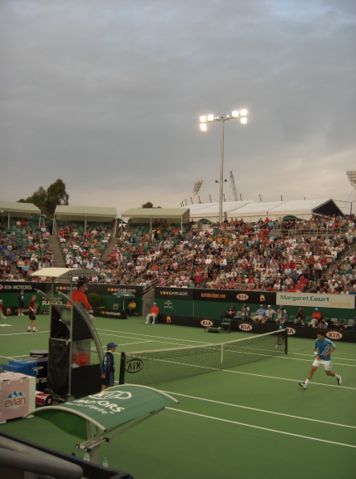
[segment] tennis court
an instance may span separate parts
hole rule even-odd
[[[249,478],[256,477],[273,478],[285,475],[290,479],[301,477],[351,479],[355,478],[356,462],[356,345],[349,343],[338,343],[333,358],[334,369],[343,375],[343,384],[339,386],[321,370],[317,372],[308,390],[304,391],[297,385],[298,380],[304,379],[311,362],[312,341],[293,337],[289,342],[289,354],[268,355],[268,348],[264,348],[263,359],[220,370],[210,367],[210,372],[163,382],[156,382],[154,386],[170,393],[179,400],[178,404],[124,432],[101,449],[102,459],[107,456],[110,466],[130,472],[136,479],[191,478]],[[127,352],[196,346],[247,337],[245,333],[210,334],[203,330],[169,325],[145,325],[142,318],[132,318],[126,321],[100,318],[95,323],[103,345],[113,340],[120,345],[116,358],[117,370],[120,350]],[[2,322],[0,329],[0,362],[4,363],[9,358],[26,356],[31,349],[47,349],[48,331],[48,317],[41,316],[38,320],[40,331],[36,333],[25,333],[26,318],[11,317]],[[62,433],[39,418],[27,420],[15,420],[0,426],[1,430],[68,453],[79,452],[73,448],[79,439]]]

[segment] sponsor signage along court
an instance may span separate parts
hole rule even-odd
[[[327,294],[301,293],[277,293],[277,305],[290,306],[330,308],[341,309],[355,309],[355,296],[351,295],[333,294],[335,295]]]
[[[212,327],[214,325],[213,321],[212,321],[208,319],[204,319],[200,321],[200,325],[204,327]]]
[[[193,298],[193,291],[192,289],[178,288],[160,288],[156,287],[155,290],[155,297],[158,298],[166,299],[170,298],[175,299],[185,299],[192,300]]]
[[[341,340],[343,336],[343,334],[339,331],[328,331],[326,334],[327,337],[332,340]]]
[[[238,326],[241,331],[247,332],[252,331],[253,327],[250,323],[240,323],[242,324],[238,324],[240,325]]]
[[[201,289],[177,288],[165,288],[155,287],[155,297],[161,299],[177,299],[184,300],[207,301],[221,302],[262,304],[267,304],[276,305],[276,293],[272,292],[255,291],[227,290]]]
[[[35,405],[35,383],[36,381],[34,377],[25,375],[21,373],[15,373],[10,371],[6,371],[0,374],[0,422],[6,421],[12,419],[25,416]]]

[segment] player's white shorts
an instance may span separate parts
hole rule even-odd
[[[311,364],[315,367],[318,367],[323,366],[325,371],[330,371],[332,367],[331,362],[332,361],[328,360],[314,359],[313,363]]]

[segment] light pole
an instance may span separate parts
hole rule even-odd
[[[216,116],[214,114],[200,115],[200,131],[206,132],[208,128],[208,123],[221,122],[222,127],[221,132],[221,143],[220,166],[219,193],[219,222],[222,223],[223,217],[223,202],[224,162],[224,125],[226,121],[231,120],[239,120],[240,124],[245,125],[247,124],[248,110],[244,108],[240,110],[235,110],[231,112],[231,114]]]

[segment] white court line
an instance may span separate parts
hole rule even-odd
[[[154,338],[156,343],[171,344],[177,346],[187,346],[181,342],[196,343],[203,345],[213,345],[221,343],[208,342],[171,337],[167,338],[160,336],[143,334],[141,333],[130,333],[122,331],[101,329],[97,328],[97,332],[110,332],[118,334],[124,337],[130,338],[137,339],[137,336],[145,338],[144,337]],[[280,356],[281,358],[286,359],[291,359],[308,362],[312,361],[313,357],[312,353],[308,354],[304,353],[298,353],[290,352],[285,356]],[[356,359],[350,358],[345,358],[333,356],[333,364],[349,366],[354,366],[348,364],[336,363],[335,359],[350,361],[356,361]],[[292,355],[299,355],[306,356],[310,359],[305,359],[293,358]],[[171,342],[169,341],[182,341],[179,343]],[[135,334],[136,336],[131,336]]]
[[[12,359],[21,358],[23,357],[28,358],[28,355],[22,355],[10,356],[6,356],[0,355],[1,358],[10,359],[10,360]]]
[[[286,360],[290,360],[306,362],[312,363],[314,359],[314,357],[310,355],[309,354],[309,359],[295,358],[288,355],[290,354],[286,355],[282,355],[274,356],[273,357]],[[356,364],[348,364],[336,362],[333,360],[336,359],[332,357],[332,364],[334,365],[350,367],[355,368],[356,366]]]
[[[129,346],[137,344],[145,344],[155,342],[152,340],[144,340],[142,341],[141,341],[125,343],[120,342],[120,347],[123,346],[127,346],[125,345]]]
[[[219,371],[231,374],[239,374],[248,376],[259,377],[267,379],[271,379],[287,381],[291,382],[296,383],[302,379],[295,379],[265,375],[236,370],[228,369],[222,369],[215,367],[199,365],[194,365],[177,361],[157,358],[153,358],[154,361],[184,366],[188,366],[193,368],[205,370],[207,372],[219,372]],[[310,384],[341,389],[352,390],[356,390],[356,388],[348,386],[327,384],[314,381]],[[144,357],[144,351],[140,356]]]
[[[137,344],[145,344],[155,342],[154,340],[145,339],[141,338],[131,338],[134,339],[141,339],[141,341],[136,341],[125,343],[121,343],[123,342],[119,341],[119,346],[129,346]],[[128,337],[123,337],[119,334],[106,333],[102,333],[102,336],[111,336],[109,337],[114,338],[131,339]]]
[[[259,351],[271,352],[275,352],[275,350],[269,349],[258,349],[258,348],[254,350],[252,348],[250,351],[242,349],[234,351],[229,351],[235,353],[247,354],[251,354],[251,355],[255,354],[259,356],[264,356],[267,358],[274,358],[292,361],[301,361],[305,362],[312,363],[314,359],[311,355],[309,359],[294,358],[288,355],[282,354],[284,355],[275,355],[267,354]],[[337,365],[349,367],[356,367],[356,365],[350,364],[339,363],[332,361],[332,365]]]
[[[7,333],[3,334],[3,333],[0,334],[0,338],[4,336],[9,336],[22,335],[29,336],[33,334],[35,335],[49,333],[49,331],[37,331],[36,333],[27,331],[23,331],[25,332],[11,333]]]
[[[274,411],[261,409],[222,401],[205,398],[202,397],[189,395],[171,391],[163,391],[169,394],[205,402],[217,404],[225,406],[233,407],[259,412],[275,415],[282,416],[289,418],[320,423],[323,424],[341,427],[353,429],[356,429],[356,426],[315,419],[306,417],[287,414]]]
[[[174,342],[172,343],[168,341],[170,340],[165,340],[165,338],[162,338],[164,339],[160,341],[156,339],[146,339],[147,342],[152,342],[160,344],[168,345],[168,347],[164,348],[166,350],[171,349],[173,350],[177,348],[187,347],[191,346],[194,347],[198,347],[199,345],[198,346],[189,344],[178,343]],[[124,339],[133,339],[135,340],[140,339],[145,340],[145,338],[136,337],[130,336],[125,336],[125,335],[110,333],[112,334],[104,333],[100,332],[100,335],[103,335],[116,337]],[[215,344],[211,343],[199,343],[202,345],[207,345],[212,346]],[[144,350],[140,352],[145,352]]]
[[[311,364],[314,358],[306,359],[293,358],[283,355],[274,356],[268,354],[249,352],[245,354],[264,356],[268,359],[274,359],[293,360],[306,362]],[[182,365],[212,370],[212,371],[216,370],[220,370],[220,368],[216,368],[203,366],[194,365],[187,363],[180,363],[176,361],[155,358],[154,360],[164,362],[168,362],[176,364],[182,364]],[[334,362],[331,364],[338,366],[352,367],[356,367],[356,365],[348,364]],[[128,354],[132,353],[137,354],[144,356],[148,351],[137,351],[131,352],[131,350]],[[166,351],[174,350],[174,348],[170,348]],[[134,342],[132,343],[127,343],[127,345],[135,344]],[[234,372],[236,371],[223,370],[229,372]],[[154,340],[150,342],[159,342]],[[157,353],[161,352],[157,349]],[[214,347],[214,344],[210,345]],[[162,342],[165,344],[167,342]],[[186,345],[181,345],[184,346]],[[269,376],[264,376],[267,377]]]
[[[248,376],[259,377],[267,379],[272,379],[292,382],[296,384],[298,382],[302,379],[295,379],[265,375],[229,369],[220,369],[219,367],[215,367],[200,365],[195,365],[178,361],[170,360],[166,359],[152,358],[152,360],[158,362],[162,362],[166,364],[172,364],[182,366],[186,366],[197,369],[203,369],[206,373],[211,372],[223,372],[231,374],[240,374]],[[352,390],[356,391],[356,388],[348,386],[327,384],[313,381],[312,384],[317,385],[341,389]],[[144,358],[145,358],[145,352],[138,352],[134,354],[136,354]]]
[[[108,332],[117,333],[123,336],[132,337],[136,338],[136,336],[143,337],[153,338],[157,338],[161,341],[156,341],[158,342],[162,342],[177,341],[192,343],[205,344],[209,344],[213,345],[216,343],[203,341],[183,339],[182,338],[168,337],[166,338],[161,336],[151,335],[140,333],[128,332],[117,330],[111,330],[95,328],[100,332]],[[132,335],[137,335],[135,336],[130,336]],[[176,343],[171,343],[174,344]]]
[[[348,361],[355,362],[356,364],[356,359],[343,357],[338,356],[334,356],[333,354],[332,358],[334,362],[335,360],[340,361]]]
[[[334,353],[332,357],[334,361],[335,360],[341,360],[352,361],[356,362],[356,357],[354,358],[348,358],[340,356],[335,356]],[[306,354],[308,353],[305,353],[289,352],[288,354],[292,355],[291,356],[295,355],[300,356],[305,356],[310,357],[314,355],[312,353]],[[355,347],[355,351],[356,353],[356,349]]]
[[[261,430],[294,437],[335,445],[345,447],[356,449],[356,445],[327,440],[314,437],[308,436],[292,433],[286,431],[273,429],[255,425],[221,418],[192,412],[170,407],[167,407],[168,410],[190,415],[225,423]]]
[[[292,382],[296,383],[301,380],[299,379],[293,379],[281,377],[272,376],[246,372],[241,371],[233,370],[222,369],[222,371],[227,373],[234,374],[239,374],[258,377],[269,379],[274,379]],[[310,384],[312,385],[316,385],[328,387],[341,389],[352,390],[356,391],[356,387],[329,384],[312,381]]]

